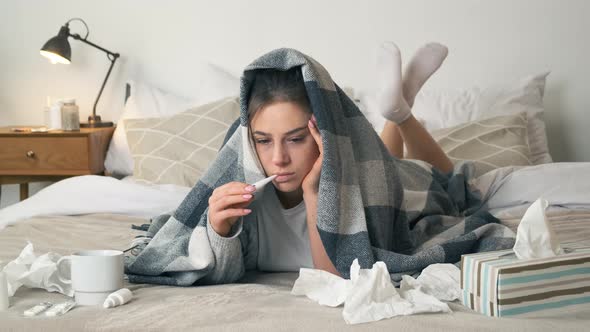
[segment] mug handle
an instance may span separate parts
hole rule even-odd
[[[66,260],[70,260],[70,272],[71,274],[71,261],[72,257],[70,256],[63,256],[57,261],[56,266],[56,267],[58,271],[60,270],[59,267],[60,263],[61,263]],[[60,274],[58,272],[57,276],[60,282],[64,283],[65,284],[72,284],[71,275],[70,275],[70,279],[66,279],[62,278]]]

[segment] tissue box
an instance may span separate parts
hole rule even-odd
[[[488,316],[505,317],[518,315],[535,316],[542,316],[547,310],[590,303],[590,248],[576,249],[571,253],[549,258],[520,260],[514,255],[512,249],[506,250],[463,255],[461,259],[461,274],[462,304]]]

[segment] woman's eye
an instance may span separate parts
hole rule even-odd
[[[295,143],[302,142],[304,139],[304,137],[294,137],[296,138],[291,138],[290,141]]]
[[[268,144],[270,141],[266,139],[259,139],[255,141],[257,144]]]

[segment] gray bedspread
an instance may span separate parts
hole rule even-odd
[[[0,331],[132,331],[136,330],[173,331],[198,330],[209,331],[289,331],[296,330],[319,331],[370,331],[385,330],[438,331],[545,331],[584,330],[590,323],[590,309],[568,312],[567,318],[562,311],[551,312],[548,318],[489,318],[474,312],[458,303],[449,303],[454,314],[430,314],[399,317],[372,323],[351,326],[346,325],[342,317],[342,308],[323,307],[304,297],[297,297],[289,294],[298,273],[282,273],[278,274],[249,274],[238,284],[191,287],[177,287],[142,284],[126,284],[134,292],[135,298],[124,306],[112,309],[103,309],[96,307],[77,307],[62,317],[52,318],[24,318],[20,316],[25,309],[42,301],[63,301],[67,299],[64,295],[44,291],[24,288],[19,289],[11,300],[11,307],[6,312],[0,312]],[[129,238],[138,232],[131,229],[129,225],[145,223],[142,219],[110,215],[86,215],[86,216],[34,218],[0,231],[0,261],[4,264],[16,257],[29,239],[35,246],[35,253],[40,254],[50,251],[67,254],[80,249],[123,249],[129,242]],[[561,241],[589,239],[590,231],[590,211],[563,213],[549,216]],[[505,224],[514,229],[517,225],[516,220],[506,220]]]

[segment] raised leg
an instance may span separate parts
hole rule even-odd
[[[407,158],[423,160],[444,172],[450,172],[453,168],[452,163],[429,133],[413,116],[411,112],[415,97],[422,86],[426,81],[440,66],[448,54],[448,49],[443,45],[435,43],[429,43],[418,50],[406,68],[403,81],[401,77],[401,58],[399,50],[396,45],[390,42],[382,44],[378,60],[381,74],[381,85],[376,98],[377,106],[382,115],[388,120],[385,125],[381,134],[381,139],[391,154],[399,158],[403,158],[403,147],[405,143],[407,151]]]
[[[381,46],[378,52],[377,63],[377,69],[379,84],[375,100],[375,105],[379,111],[387,120],[381,134],[381,138],[385,146],[389,150],[390,154],[399,158],[403,158],[403,139],[395,123],[399,123],[405,120],[411,115],[410,108],[405,101],[403,94],[401,67],[401,56],[398,48],[393,42],[385,42]]]
[[[412,115],[405,121],[398,125],[399,132],[406,146],[407,150],[406,158],[421,160],[427,162],[437,168],[441,171],[446,173],[453,170],[453,165],[447,155],[429,133],[416,118]]]
[[[382,131],[380,136],[382,141],[388,150],[390,154],[400,159],[404,158],[404,141],[402,136],[398,127],[394,122],[387,120]]]

